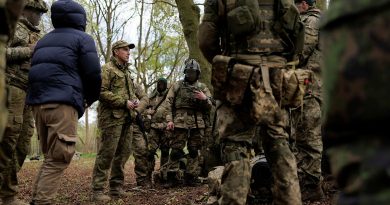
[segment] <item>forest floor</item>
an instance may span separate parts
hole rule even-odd
[[[135,164],[130,159],[126,166],[125,180],[126,180],[125,190],[133,194],[131,196],[117,200],[113,200],[108,204],[115,205],[120,205],[124,204],[135,205],[205,205],[208,197],[208,189],[206,184],[196,187],[182,187],[166,189],[158,185],[151,189],[141,189],[136,186],[135,175],[133,169]],[[73,161],[59,182],[60,186],[56,200],[56,204],[94,204],[89,200],[92,194],[91,187],[92,172],[95,159],[94,157],[82,157],[81,159]],[[41,161],[31,161],[24,164],[22,169],[19,173],[19,197],[27,202],[31,201],[31,187],[39,168],[42,163]],[[326,188],[326,199],[320,202],[310,203],[305,203],[305,205],[331,205],[333,200],[335,191],[331,190],[333,188]],[[332,187],[328,182],[324,184],[330,187]]]

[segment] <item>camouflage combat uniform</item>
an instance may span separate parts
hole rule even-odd
[[[7,102],[8,100],[7,95],[7,91],[5,81],[6,57],[6,48],[9,37],[13,36],[15,29],[17,21],[23,9],[25,1],[23,0],[13,0],[15,1],[7,0],[0,0],[0,16],[6,17],[0,20],[0,66],[0,142],[2,141],[4,132],[7,124],[8,115]],[[3,177],[1,173],[7,165],[7,161],[0,160],[0,188],[3,182]]]
[[[24,0],[0,0],[0,16],[5,17],[0,20],[1,24],[0,29],[0,143],[2,140],[4,131],[7,123],[8,111],[6,107],[7,99],[7,94],[5,80],[6,56],[6,50],[7,42],[10,36],[13,36],[16,24],[24,5]],[[0,170],[4,166],[0,163]],[[1,179],[0,184],[1,186]]]
[[[146,142],[140,128],[136,123],[137,112],[140,113],[145,109],[148,103],[147,96],[141,87],[133,82],[127,65],[120,65],[113,56],[110,61],[102,67],[102,84],[98,110],[98,126],[101,132],[101,144],[96,159],[93,173],[92,186],[95,192],[103,191],[107,180],[110,167],[111,171],[109,182],[111,195],[116,195],[121,193],[124,182],[124,166],[132,152],[135,159],[135,170],[137,183],[141,183],[145,180],[149,179],[151,173],[148,173],[149,163],[147,157],[148,154]],[[131,111],[126,107],[127,100],[139,100],[139,105],[136,109]]]
[[[354,204],[390,204],[390,188],[389,184],[390,178],[389,172],[390,168],[390,145],[388,127],[388,123],[390,119],[390,99],[389,94],[390,82],[390,31],[389,27],[390,17],[390,0],[384,0],[368,1],[364,0],[341,0],[332,2],[322,25],[321,42],[323,46],[324,66],[324,110],[327,115],[324,135],[332,143],[332,147],[327,151],[330,158],[331,168],[341,191],[337,204],[349,205]]]
[[[210,63],[216,55],[221,55],[221,49],[224,55],[233,57],[247,64],[257,66],[261,64],[268,64],[270,71],[286,65],[287,60],[284,54],[294,52],[283,47],[281,37],[282,33],[278,33],[271,28],[276,14],[274,10],[276,1],[270,0],[258,2],[260,18],[259,25],[256,25],[259,29],[249,34],[235,38],[226,31],[226,15],[223,10],[236,5],[233,1],[205,0],[205,14],[199,29],[199,42],[201,50]],[[251,117],[252,100],[244,100],[240,105],[233,105],[229,102],[223,100],[223,104],[218,110],[218,124],[222,147],[222,157],[225,163],[225,167],[222,180],[220,204],[245,204],[250,184],[251,171],[249,158],[252,138],[255,133],[255,125]],[[286,130],[287,122],[287,113],[278,106],[276,101],[269,104],[275,108],[272,114],[279,115],[273,122],[260,125],[265,134],[263,138],[263,147],[272,171],[273,177],[275,181],[273,191],[274,204],[301,204],[301,198],[295,158],[290,149]],[[283,11],[277,14],[288,15],[290,29],[290,36],[302,34],[303,26],[299,20],[299,14],[292,2],[284,1],[283,7],[287,5],[288,14]],[[294,48],[302,48],[301,44],[294,44]],[[226,6],[217,2],[227,2]],[[258,82],[251,81],[251,85]]]
[[[15,196],[17,192],[17,178],[16,174],[22,165],[26,156],[30,148],[30,142],[34,129],[34,125],[31,108],[25,104],[28,77],[28,73],[30,68],[30,62],[32,55],[32,51],[29,45],[32,44],[36,44],[40,37],[40,30],[34,26],[25,18],[21,18],[17,24],[14,36],[9,41],[7,49],[7,61],[6,76],[8,87],[10,94],[9,99],[10,99],[8,111],[9,111],[8,125],[4,134],[4,140],[0,143],[1,149],[5,152],[0,154],[2,160],[8,161],[8,165],[3,172],[4,181],[0,191],[0,197],[5,198]],[[22,132],[22,127],[25,130]]]
[[[181,80],[176,83],[170,88],[163,106],[166,113],[166,122],[174,122],[174,133],[169,140],[169,145],[171,149],[169,160],[173,165],[170,167],[179,167],[179,161],[184,155],[184,148],[187,146],[188,151],[187,164],[185,172],[186,182],[191,183],[200,175],[199,156],[199,152],[202,148],[202,138],[204,135],[205,127],[204,114],[209,113],[212,103],[210,99],[211,93],[205,84],[197,81],[192,84],[184,80]],[[194,92],[198,90],[203,92],[208,98],[204,101],[198,100],[194,98]]]
[[[168,139],[166,135],[166,124],[165,113],[161,106],[166,97],[167,93],[168,93],[168,89],[162,92],[157,91],[156,89],[149,98],[149,108],[146,112],[148,113],[146,118],[150,120],[150,126],[148,138],[148,149],[150,153],[151,161],[150,168],[151,172],[154,171],[155,161],[154,155],[156,155],[157,149],[161,150],[160,162],[160,166],[168,162],[169,154],[169,143]]]
[[[319,66],[320,62],[319,39],[319,28],[320,10],[312,6],[305,12],[301,14],[301,19],[305,26],[305,43],[302,55],[300,60],[302,68],[312,70],[315,74],[312,79],[312,81],[307,89],[304,99],[303,107],[299,107],[292,109],[290,109],[292,130],[291,136],[295,141],[296,155],[298,166],[298,174],[300,179],[301,187],[303,194],[303,200],[308,196],[305,191],[312,192],[319,189],[318,193],[323,193],[320,191],[321,173],[321,162],[323,146],[322,144],[321,127],[321,87],[320,70]]]

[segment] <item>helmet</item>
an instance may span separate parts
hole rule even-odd
[[[163,77],[161,77],[156,81],[161,82],[163,82],[167,84],[167,79]]]
[[[45,13],[49,10],[48,9],[46,2],[42,0],[27,0],[27,4],[26,2],[25,8],[32,8],[37,10],[43,13]]]
[[[194,59],[187,59],[185,62],[185,67],[183,72],[186,73],[186,70],[191,69],[196,70],[198,73],[199,74],[201,73],[200,66],[198,62]]]

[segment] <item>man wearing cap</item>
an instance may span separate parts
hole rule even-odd
[[[17,24],[14,36],[11,37],[6,50],[6,56],[8,64],[6,70],[6,79],[9,91],[9,106],[8,110],[10,114],[8,119],[8,123],[4,135],[4,141],[0,143],[0,172],[3,176],[3,182],[0,191],[0,196],[4,204],[24,204],[16,199],[17,191],[17,171],[21,168],[30,147],[30,140],[34,130],[34,124],[30,106],[25,105],[26,92],[27,88],[27,79],[30,66],[30,62],[35,45],[40,38],[40,31],[37,27],[40,22],[42,14],[47,12],[47,7],[45,2],[41,0],[28,0],[23,10],[21,18]]]
[[[321,129],[321,103],[322,99],[321,94],[321,73],[320,64],[321,52],[319,46],[319,23],[321,15],[321,11],[315,6],[315,0],[295,0],[295,4],[299,10],[302,21],[305,26],[305,43],[300,58],[300,68],[307,69],[313,71],[314,75],[312,79],[308,85],[304,99],[303,109],[295,109],[291,111],[291,119],[292,129],[291,136],[295,141],[295,153],[297,160],[298,173],[303,201],[315,201],[325,198],[321,186],[322,177],[321,172],[321,164],[323,147]]]
[[[134,152],[135,164],[135,169],[137,184],[140,185],[148,179],[148,171],[149,163],[147,159],[148,154],[146,141],[137,121],[138,115],[143,112],[148,104],[148,98],[141,86],[136,84],[130,75],[129,64],[130,49],[135,48],[134,44],[130,44],[122,40],[114,43],[112,47],[112,56],[109,62],[102,67],[102,83],[98,109],[98,127],[101,132],[101,144],[96,159],[93,174],[92,184],[93,192],[92,200],[98,202],[107,202],[113,197],[121,197],[129,195],[123,191],[124,177],[124,167],[131,153]],[[109,196],[104,194],[104,189],[110,168],[111,168],[109,183],[110,191]]]

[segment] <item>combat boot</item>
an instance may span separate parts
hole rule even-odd
[[[309,202],[319,201],[323,200],[325,197],[324,193],[321,186],[319,185],[317,186],[309,186],[303,187],[302,192],[302,201],[311,201]]]
[[[93,191],[92,200],[92,201],[101,203],[104,202],[102,203],[109,202],[111,199],[111,197],[103,193],[103,191],[95,191],[94,193]]]
[[[111,189],[109,193],[110,197],[113,199],[124,198],[132,196],[133,195],[129,192],[124,191],[122,188],[114,188],[116,189]]]
[[[6,197],[2,198],[2,204],[5,205],[28,205],[28,203],[22,201],[16,198],[16,196],[12,196],[10,197]]]

